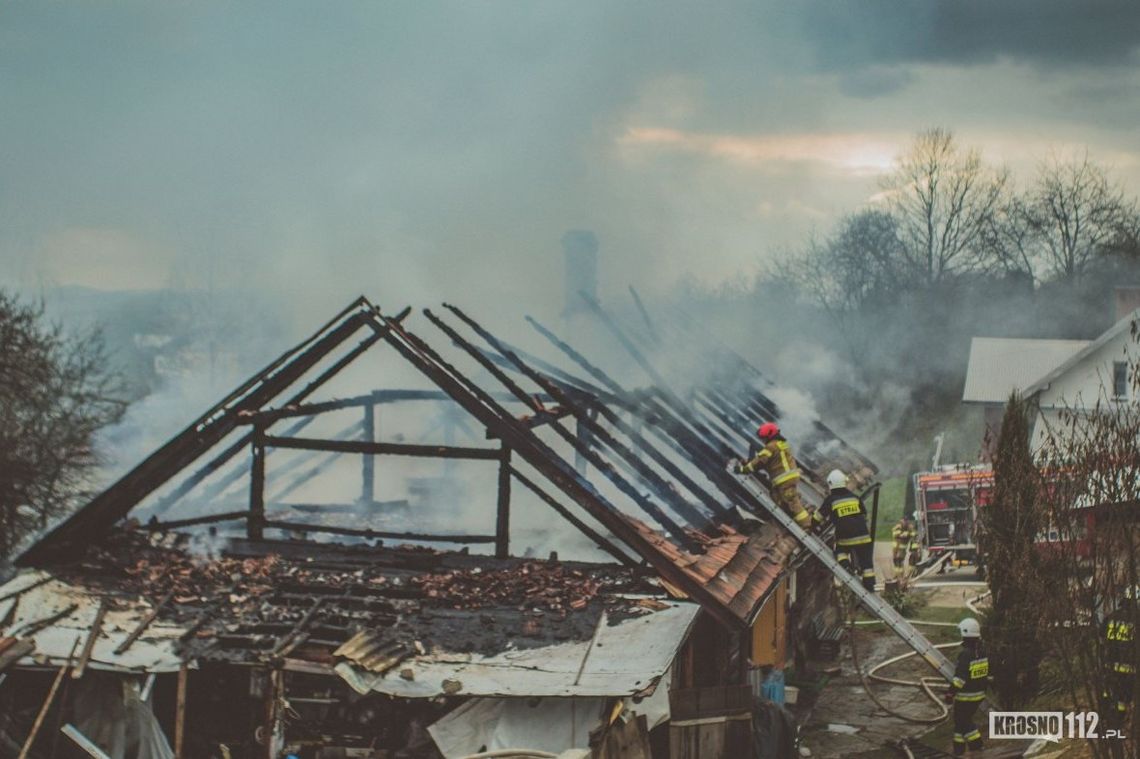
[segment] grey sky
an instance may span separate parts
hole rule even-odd
[[[541,310],[561,288],[559,238],[567,228],[592,228],[602,241],[603,277],[615,291],[631,281],[653,291],[688,277],[716,283],[754,272],[758,262],[867,201],[891,158],[918,129],[943,125],[1025,177],[1048,151],[1088,150],[1135,193],[1140,189],[1140,5],[1133,2],[786,2],[676,3],[646,2],[480,3],[4,3],[0,16],[0,284],[84,284],[112,289],[236,282],[294,302],[299,317],[312,320],[362,291],[393,307],[409,302],[502,303],[513,297]]]

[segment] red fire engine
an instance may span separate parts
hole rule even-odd
[[[986,507],[991,503],[994,483],[993,471],[990,465],[961,465],[940,465],[935,470],[914,474],[915,512],[918,540],[922,554],[919,566],[926,566],[949,552],[953,554],[953,561],[966,562],[978,566],[980,574],[984,566],[984,558],[979,555],[976,539],[978,507]],[[1037,536],[1036,544],[1043,553],[1057,551],[1063,543],[1074,546],[1080,556],[1087,557],[1089,550],[1088,534],[1094,528],[1097,511],[1102,507],[1086,508],[1078,534],[1064,536],[1056,527],[1049,527]]]

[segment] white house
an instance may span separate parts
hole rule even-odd
[[[1018,390],[1023,397],[1036,399],[1039,412],[1034,420],[1031,439],[1034,449],[1040,446],[1050,428],[1055,430],[1062,410],[1089,410],[1098,404],[1134,400],[1128,363],[1140,356],[1140,344],[1132,329],[1134,322],[1140,326],[1140,308],[1126,314],[1095,340],[1013,339],[976,337],[972,339],[963,403],[983,405],[987,429],[992,433],[999,431],[1004,405],[1013,390]],[[991,434],[991,446],[996,434]]]

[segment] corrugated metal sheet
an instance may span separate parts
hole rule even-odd
[[[702,555],[694,555],[684,551],[640,521],[627,518],[663,555],[699,582],[738,618],[747,623],[751,621],[798,549],[798,544],[792,536],[777,525],[769,523],[762,524],[756,532],[746,535],[726,525],[719,525],[720,536],[715,538],[695,534],[706,549]]]
[[[1078,340],[1025,339],[988,338],[974,337],[971,342],[969,361],[962,400],[966,402],[993,403],[1005,403],[1013,389],[1024,390],[1090,345],[1090,341]]]
[[[371,672],[351,657],[337,665],[336,671],[359,693],[374,691],[405,698],[424,698],[447,694],[477,696],[632,696],[655,684],[671,664],[701,608],[692,603],[671,602],[666,608],[613,623],[604,615],[592,639],[549,646],[511,650],[491,656],[437,652],[414,656],[383,674]],[[342,648],[367,662],[378,647],[381,633],[367,632]]]
[[[33,652],[23,657],[17,664],[58,666],[66,661],[77,638],[86,640],[102,598],[87,589],[73,586],[56,578],[38,585],[43,576],[41,572],[25,572],[0,587],[0,597],[13,593],[20,593],[0,604],[0,620],[10,620],[6,626],[0,628],[0,634],[29,638],[35,643]],[[175,646],[184,629],[154,622],[136,642],[122,654],[115,654],[114,649],[125,640],[151,608],[147,604],[129,599],[116,599],[115,604],[106,613],[88,665],[92,669],[126,672],[175,672],[182,662],[175,653]],[[26,634],[40,622],[71,608],[75,608],[58,620],[39,630]]]

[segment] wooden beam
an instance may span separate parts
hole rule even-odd
[[[185,739],[185,722],[189,664],[183,661],[178,673],[174,737],[174,753],[175,759],[185,759],[184,749]]]
[[[267,447],[291,449],[326,451],[353,454],[376,455],[397,455],[419,457],[482,460],[500,460],[500,451],[492,448],[482,448],[370,442],[355,440],[329,440],[266,436],[263,441]]]
[[[113,650],[114,655],[120,655],[125,653],[157,617],[163,607],[173,599],[174,591],[171,591],[163,597],[139,623],[123,642]]]
[[[65,675],[71,667],[73,658],[81,640],[81,636],[77,636],[66,661],[60,668],[45,700],[34,722],[31,730],[22,747],[17,759],[27,759],[28,755],[46,716],[49,711]]]
[[[108,605],[104,598],[100,603],[80,656],[71,674],[73,679],[80,679],[84,674],[95,644],[99,636]]]
[[[362,475],[361,502],[371,502],[375,500],[375,460],[373,456],[365,455],[362,459]],[[376,407],[373,403],[363,406],[363,432],[362,437],[365,442],[371,443],[376,442]]]
[[[498,491],[495,551],[496,558],[503,559],[509,557],[510,515],[511,448],[503,441],[500,451],[501,455],[498,482]]]
[[[263,524],[266,528],[290,531],[326,533],[360,537],[368,539],[382,539],[405,540],[424,542],[445,542],[462,544],[495,543],[498,537],[492,535],[430,534],[423,533],[378,531],[366,529],[316,525],[283,521],[268,520]]]
[[[546,425],[570,415],[571,410],[561,407],[554,408],[541,411],[525,418],[519,419],[520,424],[532,429]],[[498,435],[492,430],[488,429],[486,433],[486,439],[497,439]]]
[[[264,426],[257,425],[254,429],[251,444],[252,458],[250,480],[250,502],[249,515],[247,521],[247,537],[251,540],[261,540],[263,536],[263,529],[265,521],[265,472],[266,438]]]
[[[248,518],[249,514],[248,510],[234,511],[177,520],[159,521],[155,520],[139,526],[139,529],[146,531],[158,531],[169,530],[192,526],[244,519]]]
[[[735,615],[696,578],[671,561],[628,521],[609,500],[570,466],[552,449],[531,432],[520,427],[514,417],[483,390],[445,360],[424,341],[412,333],[385,320],[384,338],[401,356],[444,391],[485,426],[495,429],[502,439],[510,443],[513,450],[569,497],[579,503],[615,535],[640,554],[661,574],[662,578],[687,592],[719,621],[730,628],[743,626],[745,622]]]

